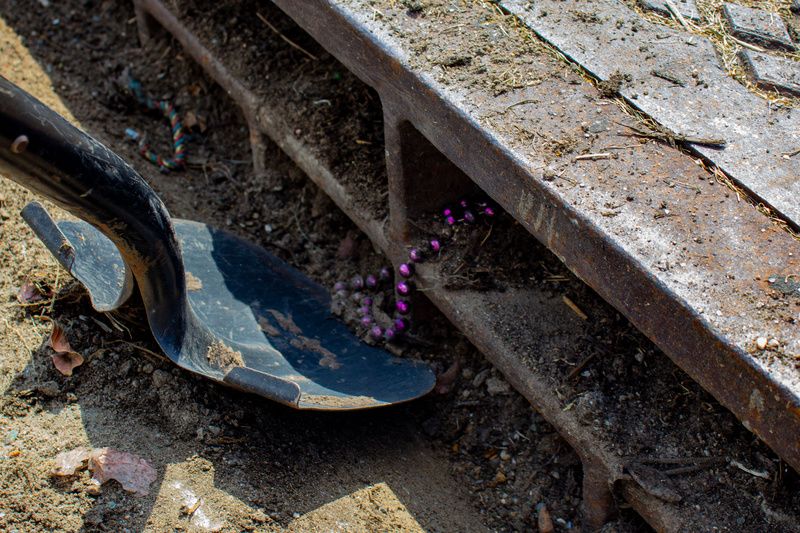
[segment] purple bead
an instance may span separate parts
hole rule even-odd
[[[385,267],[383,267],[379,272],[379,279],[382,281],[388,281],[391,277],[391,272],[389,268]]]
[[[371,311],[370,307],[366,306],[363,306],[359,308],[357,312],[359,314],[363,316],[369,315]]]
[[[470,211],[469,210],[465,210],[463,215],[464,219],[465,222],[470,223],[470,224],[475,222],[475,218],[474,214]]]
[[[452,210],[449,208],[445,208],[443,211],[443,216],[448,217],[450,217],[452,214]]]
[[[414,273],[414,268],[413,264],[403,263],[398,268],[400,275],[405,278],[410,278]]]
[[[410,306],[408,302],[404,300],[398,300],[395,305],[396,311],[402,315],[405,315],[409,313],[410,309]]]
[[[398,318],[394,319],[393,325],[395,332],[401,332],[405,331],[408,327],[408,323],[406,319],[398,317]]]
[[[409,259],[413,262],[418,263],[423,261],[423,256],[422,252],[418,249],[417,248],[413,248],[409,250]]]
[[[362,306],[370,307],[373,303],[373,299],[370,297],[364,297],[360,302]]]
[[[345,282],[341,281],[337,281],[334,285],[333,290],[334,288],[334,292],[344,291],[347,289],[347,285]]]
[[[468,203],[467,200],[461,200],[459,203],[459,204],[462,208],[466,208],[468,207]]]
[[[387,341],[391,341],[396,337],[396,333],[394,329],[390,327],[386,329],[384,333],[384,337]]]
[[[441,244],[439,240],[434,239],[429,242],[431,250],[434,252],[438,253],[441,249]]]
[[[495,216],[495,213],[494,209],[490,207],[486,207],[483,211],[483,214],[488,217],[492,217]]]
[[[372,324],[373,320],[371,316],[368,315],[364,315],[360,320],[361,325],[365,327],[370,327]]]
[[[364,296],[361,292],[355,292],[351,294],[351,300],[355,302],[360,303]]]
[[[355,290],[359,290],[363,288],[364,284],[364,282],[363,278],[359,275],[355,276],[350,280],[350,284],[351,288]]]
[[[377,287],[378,283],[378,279],[373,275],[371,274],[366,277],[365,281],[366,287],[373,289]]]
[[[451,226],[455,224],[456,220],[453,216],[447,216],[445,220],[446,223]]]
[[[370,335],[373,339],[378,340],[382,338],[384,332],[382,328],[380,326],[376,325],[370,329]]]
[[[402,282],[397,283],[396,288],[398,293],[404,296],[408,295],[411,291],[411,284],[405,281],[400,281]]]

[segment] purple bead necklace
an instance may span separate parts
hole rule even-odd
[[[385,328],[376,323],[372,310],[374,299],[363,292],[378,290],[392,278],[390,268],[383,267],[377,275],[371,274],[364,277],[360,275],[354,276],[349,283],[338,281],[334,284],[333,290],[336,295],[345,298],[350,290],[350,296],[353,301],[359,304],[358,313],[361,325],[373,340],[391,342],[397,339],[409,330],[411,310],[410,297],[414,289],[415,264],[424,262],[431,254],[438,255],[443,249],[442,240],[433,238],[422,247],[411,247],[408,252],[408,262],[401,263],[398,267],[398,274],[401,279],[395,283],[394,288],[398,297],[394,304],[394,314],[391,325]],[[452,227],[458,224],[474,224],[477,220],[468,200],[462,200],[458,202],[461,218],[456,218],[457,211],[449,207],[443,209],[442,214],[445,224]],[[496,215],[495,209],[484,202],[474,204],[480,216],[489,219]]]

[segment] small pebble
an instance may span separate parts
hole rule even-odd
[[[756,340],[756,345],[759,350],[763,350],[766,349],[768,341],[766,337],[758,337]]]
[[[776,339],[773,338],[768,341],[767,346],[771,349],[776,349],[780,348],[780,342]]]

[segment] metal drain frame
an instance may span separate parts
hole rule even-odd
[[[265,107],[159,0],[134,0],[142,41],[146,41],[157,26],[164,26],[241,107],[249,124],[255,170],[264,169],[264,134],[270,137],[396,264],[404,260],[410,231],[408,223],[409,196],[420,174],[403,154],[419,147],[420,135],[457,166],[560,257],[577,274],[631,320],[693,378],[704,386],[791,465],[800,470],[800,451],[792,443],[800,426],[800,404],[795,393],[775,381],[736,344],[721,334],[682,298],[667,288],[652,271],[592,224],[575,224],[582,216],[543,185],[542,174],[532,171],[514,151],[487,132],[466,111],[427,83],[405,65],[403,55],[332,1],[296,2],[280,0],[274,2],[356,75],[379,92],[383,104],[389,190],[390,224],[368,217],[329,169],[301,144],[270,108]],[[621,459],[595,446],[591,434],[569,413],[565,413],[553,394],[552,385],[534,374],[520,372],[511,351],[470,313],[469,302],[443,290],[432,289],[425,294],[506,375],[508,379],[564,437],[580,455],[584,465],[584,513],[588,526],[600,526],[614,510],[611,484],[618,481],[628,502],[658,530],[680,530],[685,518],[674,508],[624,479]],[[683,168],[695,166],[685,154],[673,149],[663,148],[664,162]],[[431,274],[424,266],[420,271],[421,285],[431,284]],[[547,227],[543,229],[534,214],[546,213]],[[705,361],[693,356],[701,349],[708,355]],[[609,273],[624,272],[618,279],[608,279]],[[753,390],[760,400],[754,405]],[[753,386],[735,387],[742,382]],[[771,230],[765,238],[776,236]]]

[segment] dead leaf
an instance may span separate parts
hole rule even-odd
[[[55,467],[52,473],[56,476],[70,476],[87,467],[92,473],[93,480],[97,483],[101,484],[113,479],[119,482],[125,490],[143,496],[148,494],[150,486],[156,478],[156,471],[147,461],[137,455],[108,448],[99,448],[89,449],[82,446],[73,450],[58,454],[55,459]]]
[[[84,468],[89,458],[91,452],[88,448],[80,447],[70,451],[59,453],[55,459],[55,467],[52,473],[56,476],[69,476],[73,475],[79,470]]]
[[[32,304],[43,301],[45,297],[36,285],[30,282],[25,282],[20,288],[16,296],[19,303],[24,304]]]
[[[84,360],[83,356],[77,352],[73,351],[67,339],[64,329],[55,322],[48,341],[49,345],[56,353],[51,356],[54,365],[59,372],[66,376],[71,376],[74,368],[83,364]]]
[[[147,461],[136,455],[108,448],[100,448],[94,450],[90,456],[89,467],[93,474],[93,478],[102,483],[112,479],[118,481],[125,490],[144,496],[148,494],[150,486],[156,478],[156,471]]]

